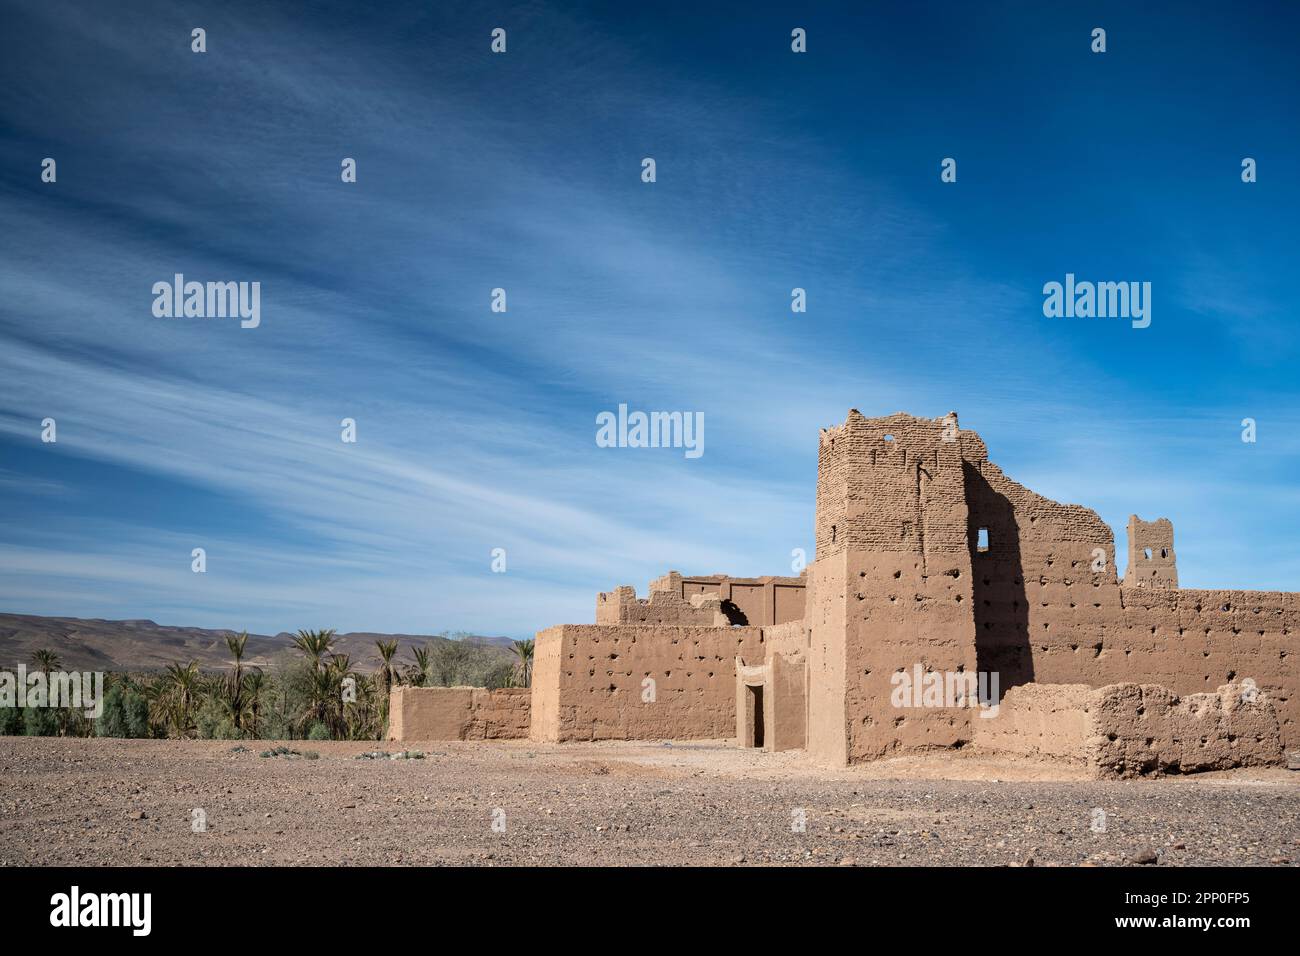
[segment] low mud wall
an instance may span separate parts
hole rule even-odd
[[[1099,777],[1132,777],[1146,774],[1188,772],[1277,764],[1283,761],[1283,748],[1276,708],[1266,692],[1246,682],[1230,682],[1212,692],[1179,696],[1161,685],[1126,683],[1091,689],[1084,685],[1027,684],[1010,689],[1004,697],[996,717],[975,721],[975,743],[985,750],[1083,764]]]
[[[400,686],[391,690],[388,741],[473,740],[524,738],[529,735],[531,690],[526,688],[487,689],[462,687],[452,688],[427,688]]]

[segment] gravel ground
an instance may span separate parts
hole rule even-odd
[[[259,755],[276,743],[202,742],[0,738],[0,865],[425,865],[698,865],[827,864],[852,865],[1294,865],[1300,858],[1300,773],[1271,769],[1123,782],[1096,782],[1059,767],[994,759],[964,752],[829,771],[811,768],[800,753],[769,754],[738,749],[722,742],[538,745],[523,741],[418,744],[424,759],[357,759],[368,750],[399,751],[395,744],[285,742],[283,746],[319,756]],[[1105,832],[1093,832],[1094,807],[1105,811]],[[207,830],[197,833],[195,809],[202,809]]]

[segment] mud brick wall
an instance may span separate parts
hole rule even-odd
[[[471,740],[496,739],[523,739],[529,736],[531,717],[531,688],[505,688],[489,690],[477,688],[473,692],[470,720],[462,739]]]
[[[802,577],[767,576],[755,578],[735,578],[725,575],[685,577],[677,572],[670,572],[650,584],[650,591],[665,590],[680,594],[688,600],[697,595],[716,597],[724,602],[729,602],[728,611],[740,615],[729,623],[753,626],[767,626],[801,620],[804,615],[806,580]]]
[[[763,628],[764,659],[761,663],[765,669],[764,703],[770,715],[765,728],[766,750],[777,751],[806,748],[807,735],[807,671],[809,632],[803,621],[798,620]],[[743,726],[738,735],[743,746],[746,735]]]
[[[522,688],[497,689],[396,686],[391,690],[388,740],[398,741],[475,740],[525,738],[529,734],[531,690]]]
[[[1178,584],[1175,554],[1173,544],[1173,525],[1167,518],[1147,523],[1132,514],[1127,525],[1128,560],[1124,581],[1126,585],[1144,587],[1176,588]]]
[[[1121,586],[1116,573],[1114,535],[1091,509],[1051,501],[1014,482],[988,461],[982,440],[962,431],[972,529],[989,528],[988,552],[971,551],[975,575],[975,632],[980,671],[999,671],[1002,690],[1032,681],[1044,683],[1084,683],[1094,687],[1120,682],[1157,683],[1181,695],[1210,691],[1224,683],[1249,676],[1270,693],[1279,714],[1283,737],[1291,747],[1300,744],[1300,700],[1296,699],[1300,595],[1295,593],[1185,590],[1176,588],[1172,525],[1166,520],[1146,522],[1131,518],[1137,541],[1129,545],[1146,567],[1161,569],[1159,585]],[[1146,546],[1153,549],[1151,561],[1141,557]]]
[[[1114,535],[1094,511],[1050,500],[1009,479],[990,459],[978,434],[956,428],[955,416],[925,420],[902,414],[869,419],[852,410],[844,424],[821,432],[815,527],[817,559],[810,571],[806,621],[810,633],[809,750],[834,763],[878,757],[896,749],[949,745],[970,738],[972,714],[955,709],[926,713],[889,706],[889,674],[919,662],[928,670],[996,672],[1002,692],[1031,682],[1103,685],[1122,682],[1158,683],[1183,696],[1249,677],[1269,694],[1278,712],[1282,739],[1288,747],[1300,746],[1300,699],[1296,699],[1300,594],[1178,590],[1173,565],[1172,524],[1131,519],[1141,560],[1150,546],[1161,586],[1121,587],[1116,572]]]
[[[1247,696],[1241,682],[1231,682],[1208,692],[1179,697],[1167,688],[1150,684],[1114,684],[1092,692],[1090,709],[1096,732],[1089,742],[1088,762],[1102,776],[1134,776],[1155,772],[1188,772],[1282,763],[1283,752],[1276,713],[1268,694],[1255,690]]]
[[[770,661],[774,655],[779,654],[790,656],[805,656],[808,650],[809,638],[808,630],[804,621],[802,619],[763,628],[765,660]]]
[[[722,611],[720,599],[715,595],[701,595],[692,600],[672,591],[651,589],[648,600],[636,599],[635,589],[630,586],[621,586],[613,591],[598,594],[595,620],[597,624],[636,624],[726,626],[730,623]]]
[[[1055,598],[1045,593],[1031,608],[1031,629],[1035,636],[1031,650],[1033,678],[1046,683],[1086,683],[1094,687],[1123,682],[1154,683],[1181,695],[1212,691],[1222,684],[1249,678],[1270,695],[1277,712],[1283,740],[1290,749],[1300,745],[1300,699],[1296,694],[1300,645],[1300,596],[1295,593],[1118,587],[1111,583],[1093,591],[1103,610],[1078,607],[1077,591]]]
[[[573,740],[731,738],[735,737],[735,658],[761,661],[764,657],[762,628],[629,625],[560,625],[538,633],[536,640],[532,697],[532,740],[555,742]],[[643,679],[654,680],[654,701],[644,700]]]
[[[973,720],[974,742],[982,749],[1005,754],[1082,764],[1086,761],[1087,741],[1096,733],[1089,712],[1090,696],[1095,692],[1085,684],[1044,684],[1032,683],[1007,690],[995,716]]]
[[[975,671],[972,578],[962,441],[944,441],[944,423],[901,415],[869,420],[852,411],[843,426],[823,431],[820,443],[816,522],[817,560],[809,577],[809,750],[820,759],[839,764],[884,756],[896,750],[951,746],[969,739],[970,709],[895,708],[891,702],[892,675],[920,663],[924,669],[944,672]]]
[[[1281,763],[1283,752],[1278,721],[1271,697],[1240,682],[1229,682],[1209,692],[1180,696],[1156,684],[1119,683],[1094,689],[1082,684],[1030,684],[1008,690],[996,717],[975,721],[976,744],[987,750],[1081,764],[1100,777],[1129,777],[1159,772],[1189,772]]]

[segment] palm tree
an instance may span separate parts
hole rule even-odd
[[[33,663],[47,679],[46,693],[48,702],[53,705],[53,690],[49,686],[48,679],[51,671],[62,670],[62,661],[56,652],[47,648],[35,650],[32,656]],[[68,720],[68,713],[66,709],[59,708],[57,714],[57,730],[58,736],[65,736]]]
[[[248,638],[247,632],[243,631],[238,635],[230,634],[226,635],[226,642],[234,662],[233,672],[225,682],[224,691],[225,704],[235,731],[242,734],[242,720],[245,710],[244,689],[244,679],[242,662]]]
[[[314,726],[317,722],[329,727],[328,714],[333,698],[331,683],[331,675],[327,669],[314,669],[307,673],[306,706],[299,718],[300,731],[306,736]]]
[[[374,679],[378,696],[378,721],[381,734],[386,728],[389,709],[389,697],[396,673],[396,668],[393,662],[399,647],[398,640],[376,641],[381,661],[381,665]]]
[[[193,710],[197,693],[201,683],[201,677],[197,662],[192,660],[183,666],[175,663],[168,664],[163,682],[163,693],[161,698],[167,722],[179,737],[187,737],[193,728]]]
[[[382,693],[386,696],[391,688],[393,682],[394,672],[393,660],[398,650],[399,643],[396,639],[388,641],[375,641],[381,661],[381,665],[376,675]]]
[[[251,737],[257,738],[261,707],[260,696],[265,687],[265,675],[259,667],[253,667],[245,678],[246,701],[248,718],[247,723],[248,730]]]
[[[299,630],[293,641],[294,645],[308,657],[315,669],[320,669],[322,659],[331,651],[336,633],[334,628],[316,631]]]
[[[512,649],[518,660],[516,667],[519,679],[518,686],[525,687],[531,687],[531,681],[535,643],[533,639],[512,641]]]
[[[352,675],[356,681],[356,697],[354,701],[345,702],[343,709],[343,736],[349,740],[357,740],[376,739],[384,728],[387,705],[387,700],[380,701],[377,695],[378,679],[377,675],[368,678],[361,675]]]
[[[431,649],[427,644],[423,647],[411,649],[415,662],[410,674],[411,682],[414,687],[427,687],[431,676]]]
[[[62,669],[62,660],[56,652],[47,648],[35,650],[32,656],[32,661],[41,672],[48,676],[51,671]]]

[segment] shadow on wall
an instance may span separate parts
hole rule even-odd
[[[968,538],[971,550],[977,671],[998,673],[1000,695],[1013,687],[1035,681],[1030,643],[1027,600],[1018,526],[1013,505],[1007,498],[993,489],[975,467],[964,462],[964,478],[969,515]]]
[[[747,626],[749,623],[748,618],[744,611],[731,600],[723,600],[721,603],[721,609],[731,626]]]

